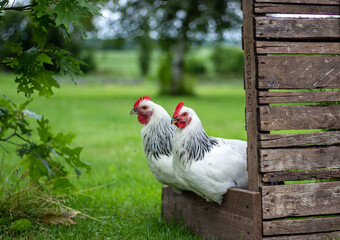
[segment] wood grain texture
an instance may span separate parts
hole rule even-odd
[[[259,54],[340,54],[340,42],[288,42],[266,41],[256,41],[256,53]]]
[[[292,235],[281,236],[267,237],[263,238],[263,240],[336,240],[340,239],[340,232],[338,231],[336,232],[330,232],[310,234]]]
[[[281,103],[287,103],[314,102],[335,102],[340,101],[340,91],[335,91],[313,92],[276,92],[260,91],[258,95],[259,101],[260,104]]]
[[[257,2],[274,3],[294,4],[317,4],[324,5],[322,4],[331,5],[340,5],[340,0],[321,0],[323,1],[317,0],[254,0]]]
[[[327,132],[315,132],[311,133],[293,134],[259,134],[259,146],[262,148],[273,148],[284,147],[301,146],[324,145],[340,144],[340,131],[331,131]]]
[[[255,3],[255,7],[254,9],[255,13],[259,14],[260,13],[266,13],[287,14],[314,14],[335,15],[339,15],[340,13],[340,8],[338,7],[334,7],[334,5],[311,5],[291,4],[287,5],[287,4],[264,3],[263,3]]]
[[[263,235],[267,236],[270,235],[282,235],[293,234],[314,233],[323,232],[340,231],[340,217],[325,217],[321,218],[313,218],[303,219],[289,220],[271,221],[267,221],[263,222]]]
[[[256,30],[255,35],[257,39],[276,39],[317,40],[327,39],[328,41],[332,39],[336,40],[340,38],[340,18],[287,18],[265,17],[255,17]]]
[[[261,89],[304,89],[327,88],[340,88],[340,56],[258,56],[258,87]]]
[[[282,130],[305,129],[340,129],[340,105],[290,105],[288,106],[263,106],[259,107],[260,129],[262,131]]]
[[[329,170],[323,170],[301,171],[279,172],[272,172],[263,174],[263,182],[270,183],[274,183],[286,181],[292,181],[309,180],[330,179],[338,179],[338,177],[340,181],[340,169],[333,169]]]
[[[261,186],[261,177],[258,170],[259,169],[258,152],[257,154],[258,144],[257,138],[258,132],[258,119],[257,115],[258,99],[257,94],[258,92],[256,88],[257,84],[257,66],[255,54],[255,43],[253,38],[254,34],[254,22],[253,5],[253,1],[243,0],[243,34],[244,58],[244,83],[246,99],[246,108],[245,113],[248,144],[247,147],[247,157],[248,179],[248,184],[249,190],[255,191],[259,191],[259,186]]]
[[[319,147],[294,148],[270,149],[260,149],[260,172],[270,172],[292,170],[322,169],[335,168],[339,168],[340,164],[340,145],[335,146]]]
[[[191,192],[185,192],[178,194],[172,191],[168,186],[163,187],[162,202],[162,216],[168,221],[181,222],[186,226],[193,230],[200,235],[207,238],[228,239],[234,239],[253,240],[262,239],[262,231],[261,226],[262,224],[260,194],[257,192],[253,192],[245,190],[235,189],[229,189],[225,196],[221,206],[215,203],[210,203]]]
[[[272,186],[263,186],[261,187],[263,219],[270,219],[290,217],[319,215],[336,214],[340,214],[340,181],[333,182],[322,182],[303,184],[280,185]]]

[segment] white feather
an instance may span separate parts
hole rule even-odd
[[[212,141],[209,151],[205,151],[204,156],[198,155],[191,159],[188,158],[188,148],[200,141],[196,141],[191,140],[197,138],[203,134],[206,136],[200,120],[194,111],[184,106],[179,113],[187,112],[191,118],[191,122],[184,129],[178,128],[175,130],[173,142],[173,167],[178,181],[188,189],[203,197],[208,201],[213,201],[221,204],[224,195],[230,187],[247,188],[248,184],[248,180],[246,154],[247,143],[244,141],[209,137],[207,141]]]
[[[176,178],[173,170],[172,157],[172,141],[174,128],[171,124],[171,118],[164,108],[157,104],[149,100],[144,100],[139,104],[148,106],[153,112],[148,123],[144,125],[141,131],[141,136],[143,143],[143,148],[146,159],[150,169],[156,179],[163,184],[169,185],[173,189],[177,192],[184,188],[178,182]],[[162,152],[166,152],[168,154],[162,154]],[[148,149],[152,149],[152,151],[148,151]]]

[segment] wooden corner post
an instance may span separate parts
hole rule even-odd
[[[244,84],[246,95],[246,107],[245,114],[247,133],[247,140],[248,144],[247,151],[248,177],[249,190],[259,192],[259,188],[261,185],[261,180],[259,172],[258,145],[258,119],[257,117],[258,101],[256,86],[257,76],[257,67],[255,53],[255,43],[254,39],[255,33],[253,5],[254,0],[242,0],[243,20],[243,37],[244,59]]]

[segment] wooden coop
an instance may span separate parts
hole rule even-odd
[[[243,0],[243,43],[245,63],[244,80],[246,95],[246,120],[248,144],[248,158],[249,190],[229,189],[221,206],[206,201],[192,193],[177,194],[164,185],[162,199],[162,214],[169,221],[179,222],[203,236],[208,238],[242,240],[254,239],[279,240],[340,240],[340,61],[340,17],[325,17],[319,15],[340,15],[340,0]],[[312,14],[316,18],[294,17],[284,14]],[[333,181],[306,182],[301,180],[324,180],[325,179]]]

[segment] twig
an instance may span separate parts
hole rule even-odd
[[[8,154],[9,153],[5,147],[0,144],[0,147]]]
[[[5,8],[1,10],[7,11],[7,10],[22,11],[29,10],[33,7],[37,5],[36,3],[34,4],[33,4],[22,6],[14,7],[12,4],[12,7]]]
[[[22,140],[28,142],[26,143],[31,143],[31,141],[27,139],[26,139],[20,135],[16,133],[14,133],[16,136]]]

